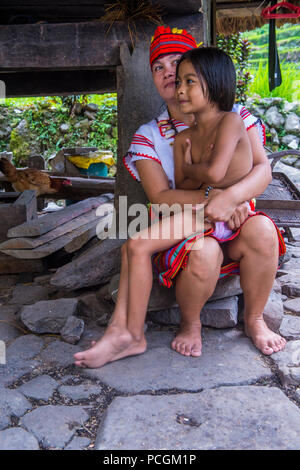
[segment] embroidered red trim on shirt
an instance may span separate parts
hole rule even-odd
[[[130,168],[126,161],[126,157],[129,156],[131,159],[133,155],[144,157],[146,159],[151,159],[157,162],[161,165],[162,165],[161,161],[158,159],[152,156],[145,154],[144,154],[137,152],[128,152],[123,158],[123,163],[133,178],[138,181],[138,180],[131,169]]]

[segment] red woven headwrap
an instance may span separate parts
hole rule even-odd
[[[185,30],[179,30],[176,28],[171,29],[170,27],[159,26],[155,31],[154,36],[152,37],[150,49],[150,66],[152,67],[153,62],[162,56],[172,54],[182,54],[188,50],[195,48],[197,48],[197,44],[195,40],[192,35]]]

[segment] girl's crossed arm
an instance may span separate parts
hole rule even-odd
[[[199,163],[193,164],[183,160],[183,162],[181,170],[184,177],[189,178],[194,181],[202,181],[208,184],[214,185],[220,183],[224,178],[226,174],[237,145],[242,135],[243,127],[243,122],[240,116],[235,113],[230,112],[223,117],[219,125],[215,142],[209,158]]]

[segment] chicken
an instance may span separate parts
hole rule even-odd
[[[32,168],[18,169],[5,157],[0,157],[0,171],[5,175],[7,179],[12,185],[14,190],[20,192],[27,190],[36,190],[36,196],[44,194],[51,194],[56,193],[65,186],[69,186],[72,185],[71,181],[66,178],[59,178],[51,177],[45,173],[37,169]]]

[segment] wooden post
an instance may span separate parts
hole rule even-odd
[[[117,68],[118,113],[118,156],[115,195],[115,204],[117,215],[119,210],[119,196],[128,196],[128,207],[133,203],[145,203],[147,200],[141,185],[133,179],[123,164],[123,158],[129,148],[133,135],[140,125],[149,121],[158,115],[159,111],[163,109],[163,103],[154,86],[150,70],[149,59],[149,43],[144,41],[139,41],[131,56],[126,45],[122,45],[120,51],[122,66]]]

